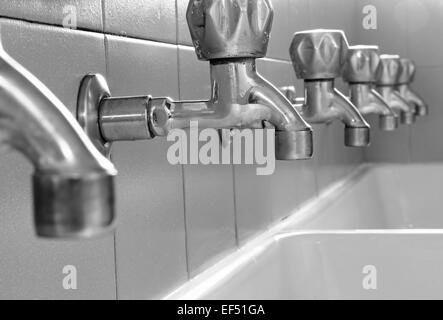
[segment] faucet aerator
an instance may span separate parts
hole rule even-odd
[[[49,173],[35,173],[33,177],[34,205],[34,219],[37,236],[48,238],[88,238],[100,235],[110,230],[112,226],[114,218],[114,202],[113,175],[106,173],[95,173],[76,175],[68,175]]]
[[[400,115],[400,119],[401,123],[407,125],[411,125],[415,122],[416,118],[416,117],[415,113],[410,112],[408,113],[401,113]]]
[[[427,106],[423,106],[421,107],[417,107],[416,110],[416,115],[421,116],[419,117],[426,116],[429,114],[429,108]]]
[[[393,115],[382,115],[378,118],[380,119],[379,126],[381,130],[388,131],[393,131],[398,128],[398,122],[399,124],[398,117],[397,117]]]
[[[370,129],[367,127],[345,127],[345,145],[349,147],[366,147],[370,145]]]
[[[276,131],[276,160],[289,160],[310,159],[313,154],[313,137],[312,130],[305,130],[301,131]]]

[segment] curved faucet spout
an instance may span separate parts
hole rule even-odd
[[[350,99],[352,103],[356,106],[363,115],[374,114],[378,114],[380,117],[380,127],[382,130],[389,131],[395,130],[398,126],[398,119],[395,113],[391,108],[384,98],[375,90],[371,84],[365,83],[350,83]]]
[[[426,116],[429,112],[429,108],[426,102],[415,92],[406,84],[402,84],[398,88],[400,95],[408,101],[412,103],[416,106],[416,114],[419,116]]]
[[[333,107],[345,125],[345,145],[348,146],[361,147],[365,147],[369,145],[370,141],[370,126],[363,117],[357,108],[346,96],[336,89],[334,87],[334,92]]]
[[[311,127],[294,108],[291,102],[275,87],[263,78],[259,77],[257,83],[251,90],[250,101],[265,106],[271,110],[269,119],[265,119],[275,127],[277,131],[311,131]]]
[[[34,76],[0,48],[0,142],[9,145],[26,156],[35,166],[33,181],[34,203],[34,218],[37,235],[45,237],[83,237],[95,235],[103,231],[112,224],[114,215],[113,206],[113,177],[116,173],[112,164],[99,153],[84,133],[72,114],[50,90]]]
[[[302,117],[287,98],[276,88],[264,79],[258,76],[256,86],[252,88],[251,92],[250,101],[267,107],[270,111],[270,117],[265,120],[275,127],[276,131],[276,158],[282,160],[311,158],[313,153],[313,145],[312,131],[311,127]]]
[[[415,120],[415,106],[410,103],[401,96],[399,92],[395,91],[393,87],[389,86],[378,86],[376,89],[379,94],[383,97],[383,99],[387,101],[389,105],[396,113],[400,118],[401,123],[406,124],[413,124]]]
[[[334,89],[334,94],[333,107],[336,111],[343,122],[348,128],[369,128],[369,125],[363,117],[357,108],[346,96],[336,89]]]
[[[339,91],[334,86],[334,79],[325,80],[305,81],[305,102],[303,106],[295,103],[294,108],[302,110],[302,116],[310,123],[328,123],[336,119],[341,120],[345,125],[345,142],[346,146],[355,147],[363,147],[369,145],[369,135],[370,127],[355,105]]]

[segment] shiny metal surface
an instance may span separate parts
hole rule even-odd
[[[364,83],[349,83],[350,91],[350,99],[363,115],[372,114],[379,114],[379,125],[380,129],[387,131],[395,130],[398,126],[398,117],[388,103],[374,88],[374,84]]]
[[[356,107],[352,104],[350,100],[334,87],[334,80],[324,80],[320,81],[305,81],[305,100],[303,104],[296,104],[295,107],[308,122],[313,124],[324,123],[328,123],[336,119],[341,120],[345,125],[345,145],[351,147],[364,147],[369,145],[370,141],[370,127]]]
[[[209,100],[189,101],[173,101],[168,98],[134,97],[104,98],[99,107],[99,124],[103,139],[109,142],[121,140],[150,139],[156,136],[165,136],[173,129],[189,128],[191,121],[198,121],[199,128],[229,129],[238,128],[250,128],[255,129],[273,126],[276,130],[276,157],[283,160],[294,159],[304,159],[312,157],[312,130],[283,94],[257,72],[255,58],[264,56],[267,47],[273,12],[268,0],[252,1],[199,1],[191,0],[188,10],[189,26],[193,35],[196,52],[202,60],[210,60],[210,68],[212,95]],[[86,108],[79,105],[80,110]],[[94,101],[87,102],[98,104]]]
[[[103,137],[107,141],[120,141],[152,139],[152,136],[148,127],[148,104],[151,98],[148,96],[138,96],[140,97],[120,98],[106,98],[102,100],[99,112],[100,126],[100,131]]]
[[[112,164],[102,156],[87,137],[72,115],[62,103],[47,87],[0,48],[0,141],[25,155],[35,167],[33,190],[34,194],[34,218],[37,235],[47,237],[83,237],[96,235],[106,231],[112,223],[114,216],[113,187],[113,177],[116,173]]]
[[[370,127],[355,105],[339,91],[334,87],[334,78],[340,77],[342,73],[348,48],[348,43],[342,30],[313,30],[295,33],[290,49],[290,54],[297,77],[304,79],[305,91],[304,99],[295,98],[295,92],[290,88],[283,88],[283,92],[295,103],[295,107],[310,124],[328,123],[337,118],[345,124],[345,146],[362,147],[369,145],[370,141],[369,131]]]
[[[398,126],[398,121],[396,115],[389,105],[378,92],[374,89],[375,83],[380,75],[381,69],[380,63],[379,50],[377,46],[353,46],[349,48],[343,72],[343,79],[349,83],[350,91],[350,100],[359,110],[363,115],[372,114],[376,114],[380,115],[380,121],[379,125],[382,130],[390,131],[395,130]]]
[[[348,49],[344,65],[342,77],[346,82],[353,83],[375,83],[377,80],[381,71],[379,51],[378,46],[371,46],[359,45],[357,46],[352,46]]]
[[[380,55],[380,70],[379,77],[376,83],[376,90],[396,113],[399,117],[401,123],[409,125],[415,123],[415,105],[404,99],[396,89],[398,83],[398,79],[402,71],[402,66],[400,62],[400,57],[397,55]]]
[[[110,157],[111,147],[111,143],[107,142],[102,136],[98,123],[99,115],[99,107],[102,99],[109,97],[111,94],[107,82],[103,76],[95,74],[91,74],[86,76],[85,76],[80,85],[77,101],[77,119],[80,125],[94,145],[101,153],[107,157]]]
[[[399,118],[401,123],[409,125],[415,123],[415,108],[396,91],[394,86],[377,86],[376,90],[396,113]]]
[[[415,76],[416,69],[415,65],[413,61],[409,59],[401,58],[400,62],[402,66],[402,71],[399,77],[397,89],[402,97],[409,102],[415,105],[416,109],[416,115],[421,116],[426,116],[429,112],[429,108],[426,102],[415,92],[410,88],[410,84],[412,83]]]
[[[347,52],[349,46],[344,32],[340,30],[335,30],[317,29],[305,31],[295,33],[290,48],[290,54],[295,72],[298,78],[308,80],[330,79],[337,78],[341,76]]]
[[[258,0],[254,1],[246,0],[190,0],[187,11],[187,19],[190,32],[197,56],[201,60],[221,59],[232,58],[260,58],[266,55],[273,18],[273,9],[269,0]]]

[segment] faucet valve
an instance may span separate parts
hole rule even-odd
[[[348,48],[348,43],[343,31],[339,30],[324,30],[320,29],[316,30],[299,32],[295,33],[293,40],[290,47],[290,54],[295,72],[298,78],[306,80],[312,80],[333,79],[341,76],[344,63]]]
[[[267,49],[273,20],[273,9],[269,0],[258,0],[254,1],[244,0],[190,0],[187,12],[187,19],[191,35],[197,56],[201,60],[206,60],[240,58],[261,58],[266,56]]]
[[[420,116],[424,116],[428,114],[428,106],[421,97],[410,88],[410,86],[414,79],[416,70],[416,67],[414,63],[411,59],[401,58],[400,61],[401,67],[401,71],[398,80],[398,86],[397,90],[400,92],[401,96],[416,106],[416,115]]]
[[[379,50],[378,46],[365,46],[361,45],[359,46],[351,46],[348,50],[347,56],[345,62],[343,72],[343,78],[346,82],[351,83],[365,83],[374,84],[377,80],[380,70],[380,63]]]
[[[340,30],[327,30],[320,29],[295,33],[290,48],[290,54],[297,77],[305,80],[305,95],[304,104],[298,107],[309,123],[328,123],[335,119],[341,119],[345,124],[345,145],[355,147],[361,147],[369,145],[370,135],[370,127],[358,110],[345,96],[334,87],[334,79],[340,77],[342,73],[349,46],[344,32]]]
[[[349,47],[343,71],[343,80],[349,83],[350,91],[350,98],[362,114],[379,114],[380,118],[380,127],[382,130],[389,131],[395,130],[398,126],[398,118],[384,98],[373,88],[380,74],[381,70],[379,51],[378,46],[359,45]]]
[[[383,54],[385,55],[381,55],[380,66],[380,71],[379,76],[377,80],[377,86],[396,86],[399,82],[399,76],[402,71],[402,66],[400,62],[400,56],[396,55],[389,55]]]
[[[388,102],[394,110],[395,109],[400,115],[400,119],[401,123],[411,125],[415,120],[415,105],[403,97],[395,90],[400,83],[400,81],[404,81],[405,76],[403,68],[401,61],[400,56],[396,55],[385,55],[380,55],[380,70],[376,84],[377,86],[377,90]]]

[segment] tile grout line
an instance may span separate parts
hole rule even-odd
[[[186,262],[185,260],[187,279],[191,278],[190,266],[189,257],[189,245],[188,240],[187,219],[186,196],[186,185],[185,168],[183,164],[181,165],[182,185],[183,207],[183,214],[185,245],[185,256]],[[176,34],[176,39],[175,43],[176,47],[177,69],[177,78],[178,98],[181,99],[182,97],[181,89],[180,72],[181,61],[180,56],[180,45],[178,44],[179,40],[178,14],[178,0],[175,0],[175,12]]]
[[[105,14],[105,0],[101,0],[101,10],[102,16],[101,14],[102,23],[104,47],[105,69],[105,73],[107,78],[108,78],[109,74],[108,61],[109,63],[108,40],[106,35],[104,32],[106,29],[106,24],[105,26],[106,21]],[[115,289],[115,294],[116,300],[119,300],[119,296],[118,275],[117,252],[117,229],[115,229],[113,233],[114,261],[114,267]]]
[[[182,175],[183,203],[184,204],[183,209],[184,223],[185,243],[185,248],[186,266],[187,278],[190,279],[191,277],[190,267],[189,256],[188,232],[187,227],[187,219],[186,198],[186,184],[185,179],[186,181],[185,170],[183,163],[181,166]]]
[[[234,226],[235,238],[236,246],[239,247],[240,247],[240,243],[238,225],[238,218],[237,205],[236,186],[235,166],[236,165],[231,165],[232,170],[233,186],[233,195],[234,215]]]
[[[137,40],[176,46],[180,46],[185,48],[194,49],[195,46],[184,43],[178,43],[178,22],[177,24],[176,41],[163,41],[156,39],[144,38],[136,36],[129,36],[116,33],[108,32],[103,31],[106,29],[104,14],[103,12],[102,22],[103,20],[103,30],[97,30],[86,28],[68,29],[56,24],[47,23],[47,22],[36,21],[19,18],[3,16],[0,15],[0,20],[1,18],[9,20],[18,21],[44,26],[52,27],[66,30],[70,30],[86,32],[105,35],[120,37],[126,39],[133,40]],[[291,63],[291,61],[279,58],[269,57],[265,57],[258,60],[264,60],[283,63]],[[106,0],[102,0],[103,2]]]

